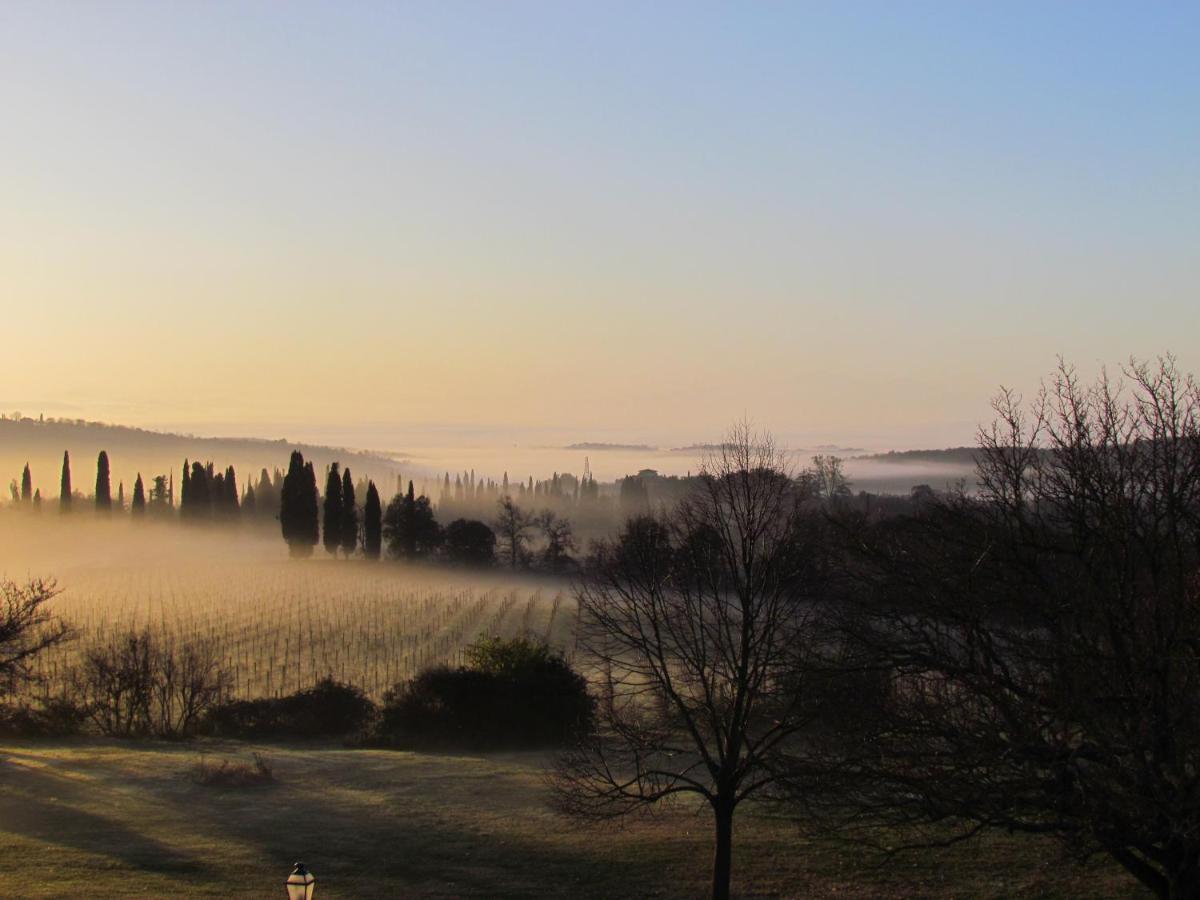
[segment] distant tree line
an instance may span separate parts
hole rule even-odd
[[[440,560],[471,566],[490,566],[499,562],[514,569],[538,567],[562,573],[576,564],[571,554],[576,546],[570,521],[547,509],[536,515],[527,513],[508,494],[496,499],[491,523],[476,519],[456,518],[443,528],[428,495],[418,494],[412,480],[383,507],[375,482],[368,480],[365,485],[365,503],[360,511],[356,499],[359,493],[349,470],[342,471],[335,461],[326,472],[324,496],[318,492],[315,469],[298,450],[293,453],[282,486],[280,520],[282,535],[294,557],[309,557],[320,543],[329,555],[349,558],[359,552],[367,559],[390,558],[409,561]]]
[[[241,488],[233,465],[221,469],[212,461],[184,460],[177,484],[175,473],[156,474],[147,481],[138,472],[127,504],[124,483],[118,483],[114,498],[108,453],[101,451],[96,460],[95,490],[88,498],[72,490],[71,455],[63,452],[59,507],[66,514],[84,501],[103,517],[125,512],[135,519],[177,519],[181,522],[223,524],[277,520],[292,556],[309,557],[320,544],[332,557],[446,562],[456,565],[570,573],[580,565],[580,522],[586,535],[606,534],[622,516],[642,515],[677,504],[701,483],[699,476],[664,476],[647,468],[607,486],[607,495],[586,466],[583,477],[558,472],[548,479],[510,482],[506,474],[498,481],[468,471],[439,479],[440,501],[436,506],[427,492],[397,478],[396,493],[386,502],[372,479],[357,480],[336,461],[323,474],[323,488],[312,465],[299,450],[292,453],[286,472],[264,469]],[[799,477],[813,494],[871,505],[874,501],[866,494],[853,498],[835,457],[818,457]],[[10,488],[15,505],[41,509],[28,463]]]

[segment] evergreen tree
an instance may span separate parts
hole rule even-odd
[[[146,500],[143,481],[139,471],[136,477],[133,490],[133,494],[131,504],[131,514],[135,517],[140,517],[144,516],[146,508]]]
[[[23,503],[32,503],[32,484],[30,467],[27,461],[24,467],[22,475],[21,488],[21,499]]]
[[[205,519],[211,517],[211,484],[209,476],[211,465],[207,467],[197,461],[192,463],[192,468],[189,479],[189,495],[187,515],[193,519]]]
[[[265,466],[261,470],[258,483],[255,487],[254,494],[255,503],[254,507],[256,512],[260,514],[277,516],[280,510],[279,492]]]
[[[341,546],[347,557],[353,554],[357,546],[358,540],[358,512],[356,506],[356,493],[350,470],[348,467],[344,472],[342,490],[343,512],[341,535]]]
[[[171,487],[173,483],[173,472],[169,475],[158,475],[154,477],[148,499],[148,511],[160,515],[170,508]]]
[[[434,516],[429,499],[426,495],[416,496],[413,483],[410,479],[406,494],[394,496],[383,516],[383,531],[388,540],[389,550],[393,556],[411,559],[425,557],[442,542],[442,531]]]
[[[64,451],[61,475],[60,488],[60,512],[69,512],[71,507],[72,497],[69,451]]]
[[[42,498],[40,493],[40,489],[36,489],[34,493],[33,500],[33,505],[36,511],[40,512],[42,504]]]
[[[311,462],[306,462],[299,451],[292,451],[288,471],[282,480],[280,496],[280,518],[282,533],[293,556],[311,556],[313,548],[319,541],[319,506],[315,474]]]
[[[190,470],[190,466],[189,461],[185,458],[183,465],[180,495],[180,513],[182,518],[190,515],[190,511],[189,507],[191,499]]]
[[[239,500],[236,477],[236,473],[233,466],[229,465],[225,471],[223,484],[224,492],[221,501],[222,508],[226,514],[231,516],[236,515],[239,510]]]
[[[110,513],[112,506],[109,459],[106,452],[102,450],[98,456],[95,495],[95,507],[98,512],[104,514]]]
[[[381,554],[382,540],[382,512],[380,498],[373,481],[368,481],[364,511],[364,555],[369,559],[378,560]]]
[[[119,482],[116,510],[123,512],[125,508],[124,499],[123,481]]]
[[[342,541],[343,499],[343,487],[338,462],[333,462],[328,470],[323,509],[323,540],[325,548],[330,554],[336,555]]]

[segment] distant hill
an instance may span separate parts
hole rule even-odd
[[[23,466],[29,462],[34,486],[47,500],[58,497],[63,450],[71,452],[73,490],[89,494],[94,488],[96,458],[102,449],[110,457],[114,495],[119,481],[124,481],[127,498],[139,471],[147,483],[153,475],[173,472],[178,482],[184,459],[213,461],[220,469],[233,464],[242,488],[250,475],[256,480],[262,468],[286,470],[291,451],[298,448],[321,474],[333,460],[350,467],[356,479],[363,476],[374,479],[385,497],[396,491],[396,477],[402,473],[416,474],[416,467],[407,464],[403,458],[347,449],[277,440],[210,437],[168,433],[89,421],[60,419],[0,418],[0,488],[6,500],[8,481],[20,478]]]
[[[596,442],[581,442],[568,445],[563,449],[578,451],[609,451],[656,452],[658,448],[643,444],[631,444]]]
[[[892,463],[940,463],[950,465],[964,465],[975,466],[979,449],[971,447],[958,447],[953,448],[926,450],[889,451],[882,453],[856,455],[853,459],[870,460]]]

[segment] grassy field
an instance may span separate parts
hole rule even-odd
[[[225,898],[282,896],[282,882],[295,859],[306,860],[318,877],[318,898],[468,897],[675,898],[704,896],[707,886],[712,824],[706,812],[680,807],[621,827],[577,828],[548,810],[543,780],[546,758],[536,754],[457,756],[358,750],[321,744],[139,743],[85,738],[69,741],[0,743],[0,898],[208,896]],[[478,634],[534,632],[570,653],[575,610],[567,586],[542,580],[330,559],[288,560],[281,539],[260,533],[218,531],[12,515],[0,518],[0,575],[56,577],[63,590],[54,607],[92,638],[146,625],[175,638],[201,637],[218,642],[243,697],[301,688],[330,673],[376,694],[430,662],[453,661]],[[1048,841],[1001,837],[939,853],[916,855],[884,865],[849,848],[809,844],[794,824],[747,807],[736,825],[734,890],[738,897],[1137,897],[1136,885],[1112,866],[1074,867]],[[196,782],[199,761],[248,761],[254,750],[264,751],[275,771],[275,782],[251,787],[213,787]],[[70,644],[42,659],[50,687],[78,649]]]
[[[709,819],[688,808],[621,826],[575,828],[547,808],[541,755],[448,756],[345,749],[335,745],[214,743],[166,744],[81,739],[61,743],[9,742],[0,745],[0,896],[10,898],[206,896],[236,898],[283,896],[281,883],[294,859],[303,859],[318,876],[318,898],[451,897],[698,897],[705,893],[710,850]],[[740,897],[1138,897],[1136,886],[1122,873],[1104,864],[1082,869],[1063,862],[1054,844],[1031,839],[1001,837],[948,851],[917,855],[884,866],[849,849],[808,844],[792,824],[748,808],[738,823],[735,839],[735,894]],[[274,768],[275,782],[251,787],[210,787],[195,780],[200,758],[247,760],[254,749],[264,751]]]

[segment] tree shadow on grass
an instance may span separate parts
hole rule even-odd
[[[589,846],[586,833],[568,841],[557,840],[566,824],[542,815],[533,825],[545,827],[545,841],[527,829],[504,827],[505,813],[516,819],[541,807],[541,797],[532,786],[523,806],[495,808],[496,797],[487,791],[478,797],[479,822],[472,822],[460,796],[456,815],[439,815],[438,782],[452,773],[429,778],[431,785],[414,804],[413,795],[375,780],[352,786],[325,783],[320,772],[307,771],[302,781],[293,782],[284,774],[276,792],[251,814],[245,814],[245,796],[207,792],[189,806],[194,826],[223,833],[275,866],[302,857],[327,890],[341,896],[472,897],[669,897],[694,895],[695,884],[671,884],[666,871],[678,858],[678,846],[643,846],[636,855],[616,857],[618,847],[600,841]],[[402,785],[407,774],[399,770],[396,781]]]
[[[118,819],[89,812],[85,807],[94,806],[107,789],[101,785],[6,760],[0,760],[0,830],[52,844],[110,857],[138,869],[171,874],[192,874],[202,871],[202,862],[194,857],[129,827]]]

